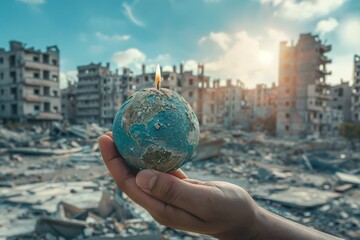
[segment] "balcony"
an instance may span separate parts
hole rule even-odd
[[[61,114],[60,113],[52,112],[38,112],[38,113],[26,116],[29,118],[27,119],[46,120],[61,120],[62,118]]]
[[[332,47],[331,45],[327,45],[321,44],[320,47],[321,52],[323,53],[331,51]]]
[[[25,61],[25,68],[34,69],[39,69],[43,70],[54,71],[58,72],[59,71],[59,67],[54,65],[44,63],[33,61]]]
[[[45,86],[54,88],[58,88],[59,86],[59,82],[54,81],[50,80],[41,79],[33,78],[25,78],[23,82],[24,82],[25,85],[32,86]]]
[[[50,102],[54,100],[58,100],[61,98],[59,97],[50,96],[42,95],[37,95],[29,94],[31,95],[26,95],[24,98],[25,101],[30,102]]]
[[[323,70],[318,69],[317,72],[319,76],[323,76],[330,75],[333,73],[331,71],[327,72],[324,68]]]
[[[328,64],[332,63],[332,60],[328,58],[325,56],[321,55],[320,58],[320,62],[323,64]]]

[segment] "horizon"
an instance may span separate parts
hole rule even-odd
[[[322,0],[306,1],[284,0],[256,0],[246,1],[224,0],[198,0],[194,1],[162,0],[147,2],[142,0],[128,1],[89,1],[11,0],[1,2],[0,13],[6,21],[1,21],[0,26],[1,37],[0,47],[7,49],[9,40],[17,40],[37,49],[43,49],[47,46],[56,44],[60,50],[61,70],[60,87],[67,86],[66,77],[76,77],[76,66],[89,64],[110,62],[111,70],[128,67],[136,74],[140,73],[142,64],[155,71],[156,64],[163,66],[163,71],[172,70],[172,66],[184,63],[186,70],[196,70],[197,63],[205,65],[205,74],[214,79],[240,79],[247,88],[253,88],[257,84],[265,84],[270,86],[272,82],[278,83],[278,49],[280,41],[297,42],[300,34],[305,33],[317,34],[322,41],[332,45],[332,50],[328,55],[332,62],[327,69],[333,73],[326,80],[331,84],[340,83],[340,78],[351,83],[353,70],[353,56],[360,53],[360,2],[353,0]]]

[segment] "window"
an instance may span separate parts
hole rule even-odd
[[[13,71],[11,72],[10,73],[10,78],[12,78],[13,83],[16,83],[17,80],[16,73],[17,72]]]
[[[57,75],[53,75],[52,78],[53,81],[58,82],[58,80],[59,80]]]
[[[48,71],[43,71],[43,79],[49,80],[50,78],[50,72]]]
[[[36,88],[35,88],[33,92],[34,92],[35,95],[40,95],[40,89]]]
[[[1,56],[0,60],[0,64],[3,64],[3,58]]]
[[[289,105],[289,102],[287,101],[286,100],[285,104],[288,108]]]
[[[189,91],[189,97],[192,97],[193,96],[193,92],[191,91]]]
[[[47,54],[43,54],[43,63],[49,64],[49,55]]]
[[[53,91],[53,95],[54,97],[58,97],[58,91],[54,90]]]
[[[33,56],[33,61],[35,62],[39,62],[39,57],[37,56]]]
[[[286,113],[285,116],[287,119],[290,119],[290,114],[288,113]]]
[[[17,97],[17,90],[15,87],[10,89],[11,95],[13,95],[13,99],[15,99],[16,101]]]
[[[1,111],[5,111],[5,105],[3,103],[1,106]]]
[[[50,87],[45,87],[43,88],[44,92],[43,90],[43,95],[48,96],[50,95]]]
[[[285,125],[285,130],[288,131],[290,130],[288,129],[290,129],[288,125]]]
[[[33,75],[34,78],[40,78],[40,76],[39,72],[34,72]]]
[[[10,67],[14,67],[16,62],[15,59],[15,55],[11,55],[9,58],[9,63],[10,61],[9,65],[10,63]]]
[[[4,73],[2,71],[0,74],[0,79],[2,80],[4,77]]]
[[[39,111],[40,110],[40,106],[38,105],[34,105],[34,111]]]
[[[50,103],[49,102],[45,102],[44,105],[44,111],[46,112],[50,112]]]
[[[56,66],[57,66],[57,60],[56,59],[52,59],[52,64]]]
[[[343,96],[343,88],[339,88],[338,91],[338,96],[341,97]]]
[[[0,92],[2,96],[4,93],[4,89],[1,89]]]
[[[193,79],[189,79],[189,85],[193,85]]]
[[[342,106],[340,104],[337,108],[338,110],[342,110]]]
[[[13,115],[17,115],[17,104],[11,104],[11,114]]]
[[[58,112],[58,106],[54,106],[53,108],[55,112]]]

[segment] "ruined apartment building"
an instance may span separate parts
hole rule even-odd
[[[331,108],[336,109],[342,112],[342,117],[344,122],[348,122],[351,121],[351,103],[352,89],[348,82],[345,82],[341,80],[341,83],[333,86],[332,85],[330,91],[331,99],[330,104]]]
[[[257,84],[255,88],[251,89],[245,90],[246,100],[248,106],[251,110],[252,112],[251,116],[253,119],[260,118],[266,118],[272,116],[277,113],[276,112],[277,89],[277,88],[274,82],[269,88],[266,84]]]
[[[61,90],[61,111],[62,117],[64,122],[71,123],[71,124],[76,123],[76,116],[77,118],[76,112],[76,108],[77,88],[77,83],[68,81],[68,86],[64,89]]]
[[[356,122],[360,123],[360,56],[355,54],[354,59],[353,79],[352,92],[352,108],[351,106],[352,114],[352,119],[355,123]]]
[[[10,41],[10,49],[6,50],[0,47],[0,119],[5,121],[38,124],[49,126],[52,121],[57,121],[61,120],[59,77],[59,50],[57,46],[48,46],[45,51],[37,50],[32,47],[26,47],[24,43],[16,41]]]
[[[211,127],[216,125],[220,125],[225,127],[230,128],[234,126],[242,126],[246,121],[242,118],[246,115],[243,114],[245,105],[245,94],[244,85],[241,80],[237,80],[234,84],[231,79],[227,79],[223,87],[220,80],[213,80],[213,86],[205,89],[205,94],[203,104],[203,125],[206,126]]]
[[[331,45],[324,44],[316,35],[306,34],[301,34],[298,43],[295,45],[284,42],[280,43],[279,79],[277,113],[277,136],[282,137],[288,136],[305,137],[309,135],[323,135],[330,131],[329,118],[325,117],[333,114],[328,104],[330,97],[330,88],[326,81],[326,76],[332,73],[326,69],[326,65],[332,61],[324,55],[331,50]],[[338,116],[336,110],[333,115]],[[335,117],[330,117],[330,119],[338,119]]]
[[[77,90],[76,107],[77,123],[97,123],[103,125],[111,125],[113,121],[114,116],[116,113],[123,100],[121,96],[122,92],[122,82],[117,72],[112,74],[109,63],[105,66],[101,66],[101,62],[97,64],[91,63],[84,66],[78,66],[78,79]]]

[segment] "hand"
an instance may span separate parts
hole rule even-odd
[[[174,228],[211,235],[218,238],[225,239],[239,239],[239,235],[243,239],[251,239],[253,234],[252,228],[256,222],[256,216],[258,211],[258,207],[246,191],[239,187],[225,182],[203,182],[190,179],[179,169],[168,174],[159,172],[154,170],[142,170],[135,176],[122,159],[115,148],[111,131],[99,138],[99,143],[103,159],[109,171],[119,188],[133,200],[147,210],[154,218],[158,222],[169,227]]]

